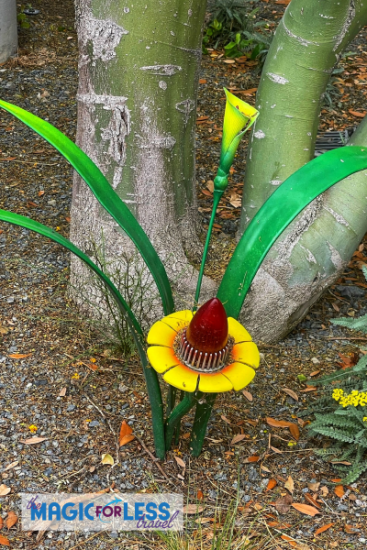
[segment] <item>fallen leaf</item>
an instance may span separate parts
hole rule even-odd
[[[45,192],[46,191],[39,191],[38,194],[39,197],[43,196]]]
[[[366,111],[361,112],[355,111],[351,109],[349,109],[349,113],[353,115],[354,116],[362,118],[366,115]]]
[[[292,423],[292,424],[289,425],[289,429],[291,434],[298,442],[300,435],[299,429],[297,425]]]
[[[198,513],[200,513],[204,510],[204,506],[200,505],[193,504],[189,504],[184,506],[183,511],[184,514],[190,515]]]
[[[345,493],[344,489],[342,485],[339,485],[334,488],[334,493],[340,498],[342,498],[343,497]]]
[[[0,496],[5,496],[11,492],[11,488],[6,486],[7,485],[2,484],[1,486],[0,484]]]
[[[257,88],[252,88],[250,89],[244,90],[240,90],[236,91],[236,94],[252,95],[253,94],[257,91]],[[237,58],[236,62],[237,61],[238,63],[241,58]]]
[[[200,79],[199,82],[199,84],[206,84],[207,82],[207,80],[205,79]]]
[[[222,415],[221,414],[221,419],[228,424],[231,425],[231,423],[226,416]]]
[[[280,420],[276,420],[272,418],[268,417],[266,419],[267,424],[273,427],[288,427],[293,423],[286,421]]]
[[[241,202],[242,202],[241,196],[234,192],[232,192],[229,199],[229,202],[233,207],[238,208],[241,206]]]
[[[0,531],[3,527],[3,520],[1,516],[0,517]]]
[[[359,532],[359,529],[353,526],[346,524],[344,527],[345,532],[348,534],[355,534]]]
[[[125,436],[130,435],[132,434],[133,430],[127,423],[125,420],[124,420],[121,425],[119,437],[119,444],[121,447],[121,441]]]
[[[292,503],[291,506],[301,513],[314,517],[315,515],[320,514],[320,511],[315,508],[315,507],[300,503]]]
[[[253,400],[253,396],[252,395],[249,391],[245,390],[242,391],[242,392],[246,399],[250,402],[254,401]]]
[[[306,423],[303,419],[299,418],[298,417],[297,421],[300,427],[302,428],[304,427]]]
[[[273,478],[271,478],[268,483],[266,489],[266,491],[270,491],[271,490],[277,485],[277,481]]]
[[[200,502],[201,501],[204,499],[204,495],[202,491],[200,490],[198,490],[197,493],[197,498]]]
[[[313,377],[319,374],[320,372],[320,370],[315,370],[317,371],[313,371],[312,374],[311,372],[309,376],[312,377]]]
[[[261,469],[266,472],[268,473],[272,473],[270,472],[272,471],[263,465],[261,465]]]
[[[59,393],[59,397],[64,397],[66,394],[67,388],[65,387],[61,389]]]
[[[206,187],[212,194],[214,191],[214,181],[212,180],[208,180]]]
[[[10,544],[9,540],[5,537],[1,535],[0,536],[0,545],[6,546],[10,546]]]
[[[32,445],[40,443],[48,439],[47,437],[34,437],[24,440],[19,440],[21,444],[22,443],[28,445]]]
[[[121,447],[127,444],[135,439],[135,435],[133,434],[127,434],[121,438],[119,442],[119,446]]]
[[[231,442],[231,445],[234,445],[239,442],[249,437],[245,434],[238,434],[234,436]]]
[[[284,496],[279,498],[275,503],[275,507],[277,511],[281,514],[285,514],[289,512],[290,508],[291,503],[292,505],[293,500],[291,496],[292,495],[286,495]]]
[[[284,453],[280,450],[272,446],[270,447],[275,453],[282,454]]]
[[[293,493],[294,489],[294,482],[291,476],[290,475],[284,485],[285,489],[286,489],[291,493]]]
[[[177,463],[180,467],[184,469],[186,468],[186,464],[185,463],[180,457],[176,456],[174,456],[175,459]]]
[[[32,353],[28,353],[30,354],[12,354],[8,356],[9,358],[16,359],[21,359],[26,358],[32,355]]]
[[[307,493],[305,493],[304,496],[307,501],[313,506],[317,507],[317,508],[321,509],[321,507],[319,503],[310,495]]]
[[[282,391],[286,393],[295,400],[298,401],[298,399],[299,399],[297,395],[293,390],[286,388],[281,388]]]
[[[306,385],[306,388],[302,390],[299,391],[302,393],[304,393],[313,391],[317,390],[317,387],[313,386]]]
[[[17,523],[18,519],[18,517],[13,511],[9,511],[7,517],[5,521],[5,526],[6,526],[8,530]]]
[[[5,472],[12,469],[19,464],[19,461],[14,461],[16,462],[13,462],[7,466],[4,470],[4,472]]]
[[[243,463],[249,463],[258,462],[260,460],[260,456],[256,455],[251,455],[253,456],[248,457],[245,459],[244,459]]]
[[[114,466],[114,461],[113,457],[109,454],[102,454],[102,457],[101,464],[108,465]]]
[[[315,531],[314,535],[316,536],[326,531],[331,527],[335,524],[334,523],[331,523],[324,525],[320,527]]]

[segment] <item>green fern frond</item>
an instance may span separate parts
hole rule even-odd
[[[313,431],[319,434],[339,440],[346,443],[355,443],[355,438],[349,432],[338,429],[331,428],[327,427],[318,427],[312,430]]]
[[[367,470],[367,463],[366,461],[364,462],[359,462],[354,464],[351,468],[348,474],[345,478],[342,479],[341,483],[348,485],[349,485],[358,479],[363,472]]]
[[[363,315],[363,316],[356,318],[357,319],[345,317],[337,319],[332,319],[331,322],[335,325],[337,325],[345,327],[351,330],[356,330],[365,333],[367,333],[367,315]]]

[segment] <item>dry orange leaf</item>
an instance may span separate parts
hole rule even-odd
[[[8,356],[9,358],[16,359],[21,359],[26,358],[32,355],[32,353],[28,353],[30,354],[12,354]]]
[[[124,420],[121,425],[119,437],[120,441],[124,436],[132,434],[133,430],[127,423],[125,420]]]
[[[287,388],[282,388],[282,391],[286,393],[295,400],[298,401],[298,397],[296,393],[292,390]]]
[[[135,435],[131,434],[127,434],[120,438],[119,445],[121,447],[127,444],[133,440],[135,439]]]
[[[1,516],[0,517],[0,529],[2,529],[3,525],[3,520]]]
[[[272,418],[268,417],[266,419],[267,424],[273,427],[288,427],[293,423],[286,421],[280,420],[276,420]]]
[[[345,493],[344,488],[342,485],[339,485],[334,488],[334,493],[340,498],[342,498],[343,497]]]
[[[273,478],[271,478],[268,483],[266,489],[266,491],[270,491],[271,490],[277,485],[277,481]]]
[[[9,529],[16,524],[18,520],[18,516],[12,511],[9,511],[5,523],[5,524],[8,530]]]
[[[186,468],[186,464],[185,463],[180,457],[176,456],[174,457],[178,465],[184,469]]]
[[[45,192],[46,191],[39,191],[38,194],[39,197],[43,196]]]
[[[21,444],[22,443],[27,445],[31,445],[40,443],[48,439],[47,437],[34,437],[24,440],[19,440]]]
[[[314,534],[316,536],[328,530],[328,529],[334,525],[333,523],[329,523],[329,524],[324,525],[317,529]]]
[[[0,496],[5,496],[10,493],[11,489],[11,488],[3,484],[1,485],[0,486]]]
[[[247,458],[242,462],[246,463],[250,463],[257,462],[260,460],[260,456],[256,455],[252,455],[254,456],[251,456]]]
[[[59,397],[64,397],[66,394],[67,388],[65,387],[61,389],[59,393]]]
[[[249,391],[245,390],[242,391],[242,392],[244,396],[245,396],[247,400],[251,402],[253,401],[253,397],[251,393]]]
[[[351,109],[349,109],[349,113],[353,115],[354,116],[362,118],[366,115],[366,111],[361,112],[355,111]]]
[[[311,386],[307,385],[305,389],[301,390],[300,389],[301,393],[304,393],[313,391],[317,390],[317,387],[313,386]]]
[[[297,425],[292,423],[291,425],[290,423],[289,429],[292,436],[298,441],[300,436],[300,434],[299,429]]]
[[[9,540],[5,537],[1,535],[0,536],[0,545],[6,546],[10,546],[10,544]]]
[[[199,82],[199,84],[206,84],[207,82],[207,80],[205,79],[200,79]]]
[[[190,515],[193,514],[200,513],[204,510],[204,506],[200,505],[199,506],[195,504],[187,504],[189,505],[185,505],[183,509],[183,513],[186,514]]]
[[[291,506],[301,513],[314,517],[315,515],[320,514],[320,511],[315,508],[315,507],[300,503],[292,503]]]
[[[320,504],[310,495],[307,493],[305,493],[304,496],[307,501],[312,505],[318,508],[321,508]]]
[[[221,419],[225,422],[230,425],[231,423],[226,416],[222,415],[221,414]]]
[[[294,482],[291,476],[290,475],[284,485],[285,489],[286,489],[291,493],[293,493],[294,489]]]
[[[231,445],[234,445],[239,442],[249,437],[245,434],[238,434],[234,436],[231,442]]]

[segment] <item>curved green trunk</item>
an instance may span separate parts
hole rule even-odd
[[[242,320],[253,336],[266,342],[277,340],[294,328],[325,289],[333,283],[340,276],[367,230],[367,170],[362,170],[341,181],[314,201],[306,210],[297,217],[270,251],[255,278],[249,294],[245,301]],[[367,119],[365,118],[348,145],[367,146]]]
[[[321,101],[334,66],[345,46],[367,22],[367,4],[359,0],[307,0],[292,0],[279,24],[264,66],[257,96],[256,108],[261,112],[254,126],[248,151],[240,229],[241,233],[265,201],[284,180],[313,157]]]

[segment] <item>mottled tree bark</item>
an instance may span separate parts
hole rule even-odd
[[[320,106],[331,72],[345,46],[367,22],[367,4],[357,0],[292,0],[283,17],[266,60],[256,102],[260,113],[253,131],[249,148],[241,222],[243,230],[263,203],[286,178],[313,158]],[[242,317],[255,337],[267,342],[278,339],[294,328],[325,288],[338,278],[367,229],[367,180],[365,172],[354,175],[337,185],[311,204],[290,226],[282,235],[267,256],[254,281],[245,303]],[[367,146],[367,125],[365,121],[353,140],[355,144]]]
[[[194,182],[195,177],[194,140],[197,86],[201,55],[201,39],[206,1],[181,0],[135,1],[76,0],[77,24],[80,51],[79,64],[78,120],[77,143],[99,166],[119,195],[134,213],[153,243],[166,267],[168,274],[188,302],[193,294],[197,274],[187,261],[185,250],[201,250],[196,234],[197,214]],[[71,238],[79,247],[92,253],[92,242],[103,243],[103,253],[110,272],[123,272],[126,267],[122,255],[134,253],[132,245],[104,212],[80,178],[75,177],[72,206]],[[71,265],[72,283],[77,287],[88,289],[88,295],[96,295],[88,273],[74,258]],[[134,266],[132,278],[137,277],[143,268],[141,263],[134,258]]]

